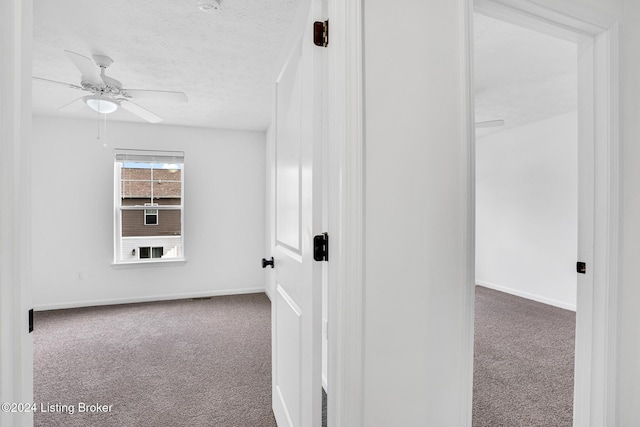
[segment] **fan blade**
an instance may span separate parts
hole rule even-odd
[[[78,69],[81,72],[83,80],[86,80],[99,86],[103,86],[104,83],[100,75],[99,68],[92,59],[77,53],[67,50],[64,51],[70,59]]]
[[[170,91],[144,90],[136,89],[122,89],[126,94],[136,100],[160,101],[177,102],[189,102],[186,94],[182,92]]]
[[[498,120],[494,120],[478,122],[475,123],[475,128],[477,129],[482,128],[499,127],[504,126],[505,122],[504,120],[500,119]]]
[[[33,76],[32,79],[39,81],[56,84],[76,89],[85,90],[80,86],[68,83],[61,82],[43,78]]]
[[[146,120],[151,123],[158,123],[164,119],[155,114],[133,102],[125,99],[121,99],[120,106],[125,109],[134,114]]]
[[[80,97],[64,105],[57,110],[61,111],[65,111],[69,112],[78,111],[84,107],[83,97]]]

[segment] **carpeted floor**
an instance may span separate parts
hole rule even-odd
[[[476,287],[473,408],[473,427],[513,427],[524,426],[551,427],[572,426],[575,341],[575,312],[565,310],[478,286]]]
[[[34,401],[41,405],[35,415],[35,426],[66,426],[170,427],[189,426],[246,427],[251,426],[270,427],[276,425],[271,408],[271,331],[270,302],[263,293],[196,300],[185,300],[63,310],[35,313],[34,349]],[[105,412],[81,412],[82,404],[107,406],[88,408]]]
[[[328,418],[326,417],[328,416],[327,411],[327,395],[324,389],[322,391],[322,427],[327,427],[327,422]]]
[[[272,427],[276,425],[271,409],[271,357],[270,302],[263,293],[196,300],[186,300],[50,311],[35,313],[34,349],[34,399],[38,404],[34,426],[167,426]],[[477,286],[476,298],[473,427],[559,426],[572,426],[575,313]]]

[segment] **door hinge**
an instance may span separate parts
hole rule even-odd
[[[314,248],[313,255],[315,261],[328,261],[329,242],[328,233],[325,232],[319,235],[316,235],[313,240],[314,244]]]
[[[577,262],[576,267],[577,273],[586,274],[586,263],[582,262]]]
[[[319,21],[314,22],[313,30],[314,44],[321,47],[327,47],[329,42],[329,21],[327,20],[323,22]]]
[[[28,312],[28,331],[29,333],[33,332],[34,328],[34,310],[32,309],[31,308]]]

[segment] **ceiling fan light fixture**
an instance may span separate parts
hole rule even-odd
[[[83,100],[87,105],[95,111],[99,113],[108,114],[114,112],[118,109],[118,105],[115,101],[103,97],[98,95],[91,95],[83,97]]]

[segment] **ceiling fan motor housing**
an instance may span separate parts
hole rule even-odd
[[[117,80],[112,78],[105,75],[102,76],[102,77],[105,84],[105,90],[103,91],[110,93],[114,95],[118,95],[123,94],[122,89],[122,83]]]
[[[127,96],[125,92],[122,89],[122,84],[117,80],[105,75],[102,75],[103,85],[98,85],[93,82],[85,80],[81,81],[81,85],[84,89],[96,94],[106,94]]]

